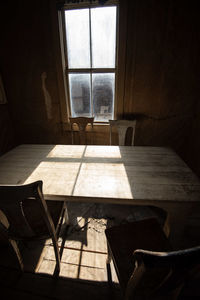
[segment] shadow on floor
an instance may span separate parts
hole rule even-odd
[[[106,282],[96,283],[94,281],[80,280],[68,279],[61,277],[56,279],[49,275],[45,274],[35,274],[26,272],[22,273],[17,270],[12,268],[0,267],[0,275],[1,297],[2,300],[7,299],[15,299],[19,297],[20,300],[25,299],[38,299],[36,300],[45,299],[56,299],[60,300],[64,299],[73,300],[79,299],[96,300],[103,300],[114,299],[118,300],[122,299],[121,297],[121,293],[118,286],[116,286],[111,290]]]

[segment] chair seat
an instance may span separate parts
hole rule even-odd
[[[46,238],[44,237],[49,236],[49,233],[47,227],[45,223],[44,216],[41,209],[40,204],[37,200],[33,199],[28,199],[28,201],[24,201],[23,206],[24,212],[28,222],[35,233],[38,240],[38,236],[42,237],[40,238]],[[58,201],[46,200],[46,203],[54,225],[56,231],[56,233],[59,225],[60,216],[62,215],[62,211],[64,208],[64,202],[62,201]]]
[[[162,229],[155,218],[150,218],[152,219],[147,219],[110,228],[106,229],[105,232],[107,239],[109,250],[112,254],[113,262],[114,262],[118,277],[121,286],[125,289],[132,273],[133,273],[134,267],[133,252],[137,249],[144,249],[154,251],[168,251],[172,249],[170,244]]]

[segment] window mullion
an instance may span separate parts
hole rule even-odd
[[[90,69],[91,67],[90,72],[90,85],[91,89],[90,92],[91,102],[90,100],[91,108],[91,112],[92,116],[94,116],[93,105],[93,95],[92,80],[92,42],[91,27],[91,10],[89,7],[89,32],[90,48]]]
[[[85,68],[78,69],[80,68],[67,69],[66,67],[66,72],[69,73],[67,72],[72,73],[91,73],[89,72],[96,73],[112,73],[116,72],[116,68],[95,68],[87,69],[89,68],[83,69]]]

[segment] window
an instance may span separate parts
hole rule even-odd
[[[89,117],[94,116],[95,121],[102,122],[108,121],[108,119],[112,119],[114,114],[115,85],[116,73],[116,31],[117,5],[113,6],[93,7],[88,8],[70,9],[65,10],[65,14],[66,49],[67,65],[66,72],[69,91],[69,101],[72,117],[84,116]]]

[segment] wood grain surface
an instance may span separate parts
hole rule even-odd
[[[0,158],[0,184],[24,184],[39,180],[43,181],[43,190],[45,198],[51,200],[61,200],[81,202],[144,205],[151,205],[163,208],[168,214],[170,230],[170,237],[173,244],[180,244],[180,240],[188,221],[194,213],[200,213],[199,209],[200,195],[200,182],[198,178],[185,163],[172,149],[163,147],[117,146],[96,146],[74,145],[29,145],[20,145],[4,155]]]
[[[45,197],[49,198],[53,197],[57,197],[62,200],[66,198],[71,201],[82,201],[120,203],[130,204],[155,201],[180,202],[198,202],[200,198],[200,182],[198,178],[183,161],[172,149],[163,147],[140,147],[106,146],[38,145],[22,145],[17,147],[0,158],[0,184],[23,184],[32,182],[36,180],[42,180],[44,184],[43,189]]]

